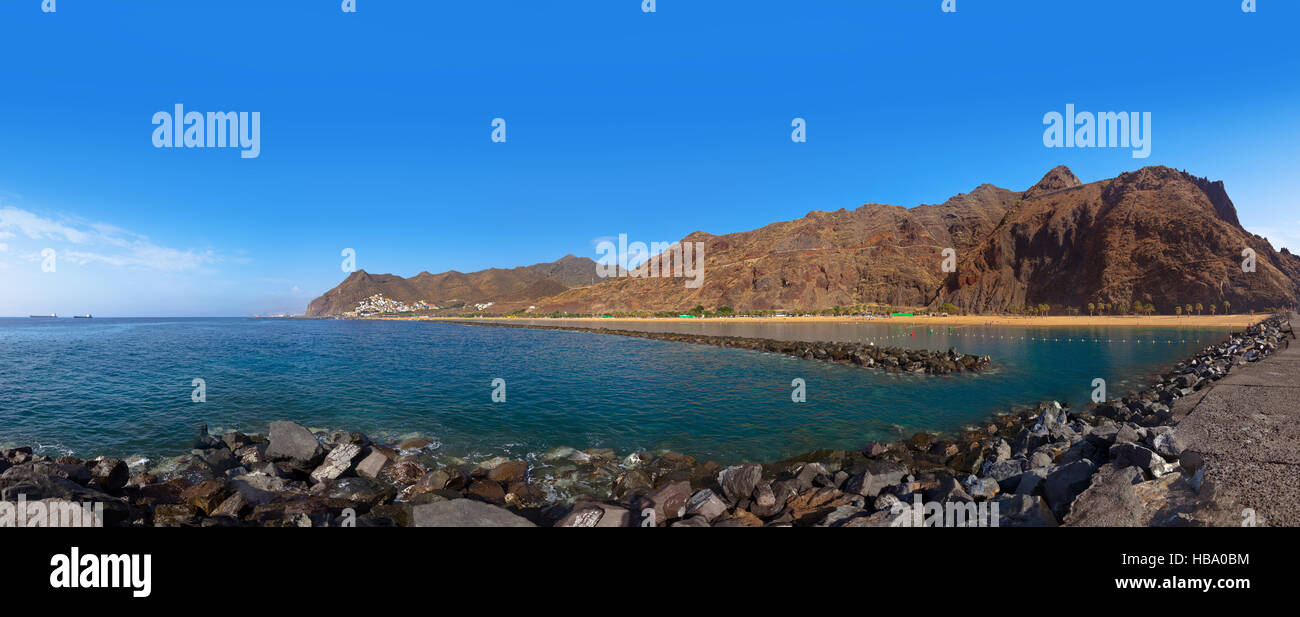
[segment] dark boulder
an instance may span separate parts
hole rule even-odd
[[[266,454],[272,461],[289,461],[301,466],[314,468],[323,460],[325,453],[324,449],[312,432],[297,423],[286,421],[271,422],[269,434],[269,444],[266,450]]]

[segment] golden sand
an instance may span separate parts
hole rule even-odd
[[[1076,327],[1085,326],[1193,328],[1198,327],[1244,327],[1260,322],[1269,315],[1260,314],[1198,315],[1182,316],[1168,315],[1142,316],[1008,316],[1004,315],[986,316],[971,315],[940,317],[921,316],[880,318],[869,320],[859,317],[810,316],[766,317],[720,317],[700,319],[672,318],[590,318],[489,317],[461,319],[476,319],[510,321],[534,320],[550,323],[580,322],[606,324],[652,322],[681,322],[704,321],[714,323],[872,323],[907,325],[924,325],[1040,327],[1047,326]],[[451,320],[456,318],[429,318]]]

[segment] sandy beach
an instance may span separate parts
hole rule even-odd
[[[511,321],[543,321],[558,323],[589,323],[614,324],[618,323],[706,321],[712,323],[751,323],[755,322],[774,323],[860,323],[864,322],[905,325],[973,326],[1066,327],[1104,326],[1119,327],[1161,327],[1180,328],[1203,327],[1245,327],[1260,322],[1269,315],[1261,314],[1202,315],[1178,316],[1173,315],[1137,316],[1016,316],[1003,315],[989,316],[968,315],[964,316],[930,317],[923,316],[880,318],[865,320],[860,317],[807,316],[773,317],[721,317],[702,319],[672,318],[577,318],[551,319],[531,317],[427,318],[441,320],[468,319],[472,320],[483,319]]]

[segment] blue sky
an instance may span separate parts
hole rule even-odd
[[[695,230],[726,233],[868,202],[914,205],[939,202],[983,183],[1024,190],[1056,164],[1067,164],[1085,183],[1156,163],[1224,181],[1246,227],[1294,250],[1300,249],[1300,192],[1298,2],[1260,0],[1257,14],[1242,13],[1239,0],[1042,2],[1025,0],[957,0],[957,13],[941,13],[940,0],[772,2],[752,0],[659,0],[654,13],[642,13],[640,0],[424,2],[358,0],[356,14],[342,13],[339,0],[146,2],[122,0],[57,0],[56,13],[41,13],[41,0],[0,0],[0,159],[0,316],[48,312],[106,315],[237,315],[302,311],[309,300],[342,280],[340,250],[354,247],[360,269],[401,274],[527,265],[573,254],[596,257],[594,239],[625,233],[633,240],[671,242]],[[1135,160],[1127,149],[1048,149],[1042,144],[1042,116],[1069,103],[1083,110],[1152,112],[1151,157]],[[179,103],[188,110],[260,112],[260,157],[244,160],[234,148],[154,148],[152,116]],[[809,123],[806,144],[789,139],[795,116]],[[491,142],[492,118],[507,120],[507,143]],[[41,249],[56,249],[56,272],[41,272]]]

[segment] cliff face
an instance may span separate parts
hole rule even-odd
[[[597,278],[592,260],[569,256],[557,262],[507,270],[417,275],[409,279],[357,272],[309,306],[308,315],[328,315],[350,310],[361,299],[378,292],[397,300],[498,302],[489,312],[505,312],[534,303],[538,312],[683,311],[700,304],[709,308],[729,306],[738,311],[770,309],[816,309],[867,303],[934,307],[948,301],[967,311],[989,312],[1036,304],[1085,308],[1089,302],[1131,306],[1136,300],[1168,313],[1176,305],[1230,302],[1233,310],[1296,305],[1300,296],[1300,259],[1243,229],[1222,184],[1163,167],[1149,167],[1085,185],[1063,165],[1048,172],[1038,183],[1021,193],[986,184],[940,204],[907,208],[871,203],[852,210],[814,211],[800,219],[773,223],[759,229],[719,236],[696,231],[681,241],[705,243],[703,286],[689,289],[682,278]],[[1256,251],[1256,272],[1241,271],[1244,248]],[[942,271],[945,247],[956,251],[957,272]]]
[[[964,252],[988,235],[1020,194],[984,184],[968,194],[959,195],[940,205],[923,205],[911,209],[881,204],[868,204],[853,210],[815,211],[798,220],[774,223],[756,230],[716,236],[697,231],[682,241],[705,243],[705,273],[702,287],[690,289],[682,278],[610,278],[589,287],[570,290],[545,300],[538,308],[542,311],[594,312],[628,310],[684,310],[699,304],[709,307],[728,306],[740,310],[845,306],[869,300],[899,304],[925,304],[943,280],[941,251],[948,246]]]
[[[1290,305],[1297,303],[1300,260],[1286,252],[1275,252],[1266,240],[1243,229],[1221,182],[1212,182],[1164,167],[1148,167],[1111,179],[1053,192],[1026,191],[1025,197],[985,239],[960,259],[958,271],[946,279],[931,303],[951,302],[970,311],[992,311],[1041,303],[1079,307],[1098,302],[1130,306],[1136,301],[1153,304],[1164,313],[1176,305],[1230,302],[1235,309]],[[1257,253],[1256,272],[1242,272],[1242,251],[1249,247]]]
[[[423,272],[409,278],[388,274],[371,274],[361,270],[353,272],[341,283],[310,303],[306,311],[307,316],[335,315],[354,309],[361,300],[375,294],[381,294],[390,299],[408,303],[423,300],[439,306],[457,303],[504,302],[503,306],[530,302],[542,297],[559,293],[571,286],[591,283],[595,278],[595,261],[569,255],[557,261],[507,269],[491,269],[468,273],[451,271],[435,274]]]

